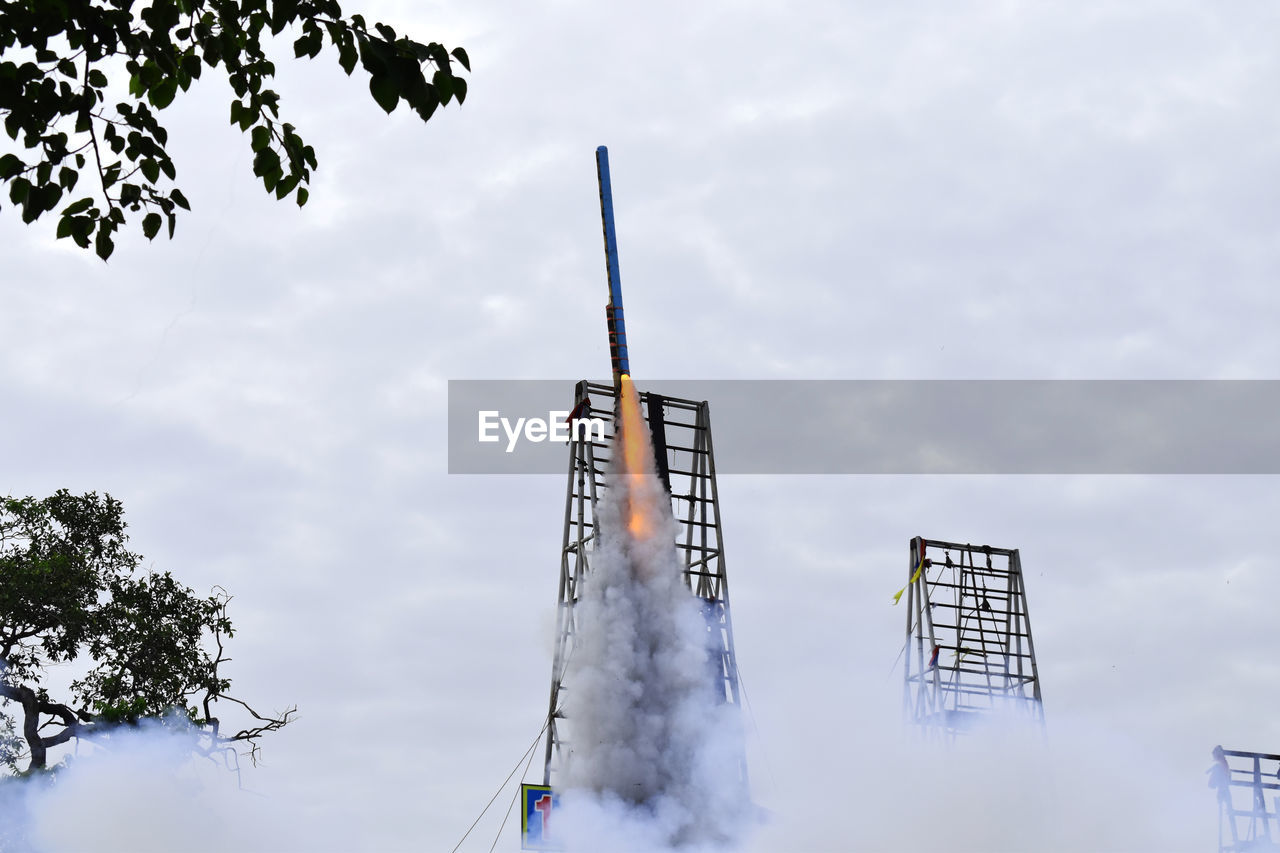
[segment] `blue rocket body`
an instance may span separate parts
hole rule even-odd
[[[607,147],[599,146],[596,152],[603,232],[609,289],[609,301],[606,308],[606,313],[614,388],[620,388],[622,375],[630,372],[614,218]]]

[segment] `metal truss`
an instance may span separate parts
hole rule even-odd
[[[708,403],[640,392],[641,403],[648,416],[658,474],[671,497],[673,513],[678,526],[676,546],[683,559],[683,577],[691,593],[700,600],[713,648],[718,650],[709,663],[720,702],[741,705],[734,648]],[[567,668],[576,644],[575,608],[579,598],[579,583],[590,572],[596,534],[596,508],[605,489],[616,399],[614,386],[583,381],[575,386],[575,410],[584,418],[601,418],[608,426],[605,435],[571,436],[557,608],[557,637],[552,672],[543,784],[555,786],[571,753],[571,720],[566,718],[561,700],[572,685],[565,682]],[[746,785],[745,756],[741,761],[740,775]]]
[[[1218,787],[1219,797],[1218,822],[1218,853],[1242,853],[1246,851],[1280,851],[1280,755],[1234,750],[1222,750],[1223,758],[1227,766],[1227,787]],[[1249,806],[1238,808],[1246,799]],[[1240,795],[1239,788],[1247,791],[1247,795]]]
[[[927,735],[952,739],[995,711],[1027,718],[1043,727],[1044,715],[1022,572],[1018,550],[939,541],[915,537],[910,544],[903,693],[904,718],[921,727]]]

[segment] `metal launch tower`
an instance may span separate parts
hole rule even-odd
[[[952,739],[995,711],[1025,718],[1043,726],[1044,715],[1019,550],[930,540],[918,537],[911,540],[908,583],[905,589],[907,608],[903,696],[904,718],[921,727],[926,735]]]
[[[1221,750],[1221,762],[1226,766],[1222,780],[1225,784],[1218,786],[1218,853],[1237,853],[1280,849],[1280,755],[1233,750]]]
[[[683,560],[683,577],[691,593],[700,600],[714,652],[708,662],[708,677],[713,680],[719,701],[738,706],[741,702],[736,666],[708,403],[641,392],[653,441],[656,469],[671,499],[673,514],[679,530],[675,545]],[[597,539],[596,510],[605,489],[613,426],[603,437],[572,430],[560,566],[557,617],[557,636],[552,673],[543,783],[554,788],[572,751],[572,720],[565,717],[563,700],[572,687],[565,674],[577,640],[575,609],[579,596],[579,584],[591,570],[592,556]],[[575,386],[575,410],[583,418],[599,418],[612,425],[616,387],[583,380]],[[745,756],[740,763],[740,776],[746,786]]]
[[[613,384],[578,382],[569,422],[570,446],[557,610],[557,638],[552,672],[543,779],[544,786],[557,787],[572,752],[571,720],[566,718],[563,699],[572,686],[565,678],[579,636],[575,614],[581,583],[591,571],[592,556],[599,538],[597,507],[606,488],[614,432],[621,427],[614,415],[631,374],[617,248],[608,154],[602,145],[596,156],[609,299],[606,310]],[[671,501],[678,534],[674,544],[683,559],[682,575],[691,594],[699,599],[708,632],[708,677],[715,686],[715,694],[724,704],[741,704],[733,641],[708,403],[641,392],[638,398],[652,438],[655,471]],[[574,428],[594,421],[602,425],[602,433]],[[745,757],[740,758],[740,777],[746,787]]]

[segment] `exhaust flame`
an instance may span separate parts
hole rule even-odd
[[[621,471],[628,496],[627,507],[627,528],[635,539],[648,539],[654,532],[656,523],[652,489],[646,487],[645,476],[653,477],[647,438],[647,429],[642,415],[638,394],[629,375],[622,373],[620,403],[621,422],[620,431],[622,466]]]

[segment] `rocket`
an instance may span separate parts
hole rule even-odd
[[[609,293],[606,314],[616,406],[615,421],[621,430],[629,421],[632,425],[630,431],[636,433],[647,432],[652,446],[653,468],[668,496],[671,490],[668,451],[663,413],[664,398],[652,392],[647,393],[648,426],[645,430],[640,397],[631,380],[616,238],[607,147],[598,146],[596,156],[604,243]],[[633,458],[629,468],[634,472],[640,469],[640,462]],[[639,444],[631,443],[632,453]]]
[[[609,290],[609,301],[606,307],[606,314],[612,369],[612,377],[616,392],[621,392],[622,376],[630,374],[629,362],[614,219],[607,147],[599,146],[596,151],[596,156],[603,232]]]

